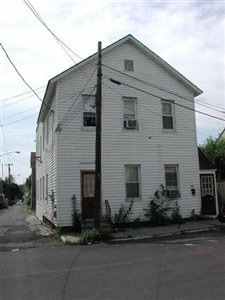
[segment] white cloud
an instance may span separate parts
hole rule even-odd
[[[183,2],[171,1],[110,1],[105,0],[69,1],[30,1],[51,29],[78,54],[83,58],[87,57],[97,51],[97,42],[101,40],[104,48],[130,32],[143,43],[203,90],[204,94],[196,99],[218,106],[225,107],[225,44],[225,20],[224,15],[225,4],[219,1],[187,1]],[[73,63],[62,50],[52,36],[39,22],[30,11],[23,1],[14,0],[1,2],[1,41],[13,61],[29,84],[34,88],[47,84],[48,80],[57,74],[71,66]],[[15,121],[22,117],[26,120],[4,127],[5,143],[9,151],[21,150],[20,160],[27,162],[23,166],[15,161],[14,167],[16,173],[21,174],[20,181],[30,174],[29,158],[30,152],[35,150],[34,144],[36,124],[36,118],[25,119],[34,112],[22,112],[33,107],[39,107],[40,101],[34,96],[28,99],[3,108],[4,123],[13,121],[8,117],[16,113],[23,113],[15,118]],[[5,98],[29,90],[15,72],[3,53],[1,53],[1,92],[0,97]],[[209,134],[215,136],[224,128],[224,123],[201,115],[197,115],[197,124],[199,133],[199,141],[204,140]],[[200,110],[221,116],[221,114],[202,107],[196,106]],[[75,62],[80,60],[73,55]]]

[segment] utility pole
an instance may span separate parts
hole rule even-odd
[[[10,166],[14,164],[10,163],[12,164],[9,163],[5,165],[8,166],[8,187],[9,197],[8,201],[10,205],[11,199],[11,186],[10,188],[11,182],[11,173]]]
[[[100,221],[101,199],[101,123],[102,101],[102,59],[101,46],[101,42],[98,42],[98,59],[97,66],[98,64],[97,78],[96,99],[96,130],[95,151],[95,193],[94,214],[94,226],[96,227],[100,227]]]

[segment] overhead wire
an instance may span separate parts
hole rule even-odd
[[[3,118],[5,119],[4,120],[14,117],[27,112],[38,108],[40,107],[34,107],[29,109],[28,109],[21,112],[16,113],[8,116]]]
[[[24,78],[15,65],[9,56],[7,52],[3,46],[1,42],[0,45],[6,56],[8,60],[13,67],[16,72],[22,80],[35,95],[38,99],[40,101],[47,107],[47,106],[42,100],[37,93]]]
[[[138,105],[139,105],[148,111],[153,115],[154,115],[158,116],[162,118],[163,116],[163,115],[153,110],[151,109],[153,108],[149,108],[149,106],[142,104],[141,105],[139,101]],[[112,90],[117,93],[123,97],[125,95],[121,93],[118,90],[111,87]],[[196,130],[198,133],[204,136],[208,137],[209,136],[204,133],[198,130]],[[182,124],[179,125],[179,126],[185,129],[190,129],[189,127],[185,126]]]
[[[83,103],[81,101],[80,106],[80,107],[78,111],[74,112],[72,116],[63,124],[63,128],[66,128],[71,121],[80,113],[83,107]],[[93,92],[96,88],[96,86],[94,86],[89,94],[88,98],[85,100],[85,104],[93,94],[92,94]]]
[[[4,124],[4,127],[11,125],[16,123],[21,122],[32,117],[37,116],[36,112],[35,114],[30,115],[21,119],[8,123]]]
[[[68,118],[69,120],[72,113],[73,116],[74,113],[72,109],[79,98],[86,88],[87,86],[90,82],[96,70],[96,66],[88,79],[84,85],[82,89],[78,94],[76,98],[75,98],[73,102],[70,106],[65,114],[59,123],[61,126],[66,122],[67,122]]]
[[[203,112],[192,108],[178,103],[173,101],[157,95],[153,93],[151,93],[139,88],[126,83],[122,83],[122,82],[109,77],[105,75],[103,75],[107,78],[112,82],[118,85],[123,85],[141,92],[152,96],[157,98],[162,99],[165,101],[172,102],[174,103],[174,105],[182,107],[191,111],[193,111],[206,116],[223,121],[225,121],[225,119],[223,119],[219,117]]]
[[[158,86],[148,82],[139,78],[126,73],[114,68],[109,66],[105,64],[102,64],[102,66],[112,70],[113,71],[125,76],[129,77],[130,78],[140,82],[144,84],[154,88],[158,90],[162,91],[175,96],[183,99],[190,102],[192,102],[194,101],[184,96],[164,88],[162,88]],[[195,103],[202,106],[203,106],[221,113],[225,113],[225,108],[222,112],[220,109],[210,107],[205,104],[200,103],[196,102]]]
[[[31,3],[27,0],[23,0],[23,1],[30,10],[41,23],[51,34],[59,44],[60,46],[64,51],[70,58],[74,63],[76,63],[72,56],[69,53],[66,49],[67,49],[72,53],[78,57],[80,59],[82,58],[69,47],[55,34],[54,33],[45,22],[37,11]]]
[[[2,99],[1,102],[4,102],[9,101],[15,98],[17,98],[23,96],[27,94],[33,93],[33,91],[28,91],[26,92],[12,96],[11,96],[7,98]],[[44,88],[46,86],[42,86],[33,90],[37,91]],[[28,97],[33,97],[33,95],[32,95]]]
[[[9,106],[13,105],[17,103],[22,102],[34,96],[35,95],[30,95],[26,97],[12,102],[11,103],[3,104],[2,106],[5,108]]]

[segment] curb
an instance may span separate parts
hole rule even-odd
[[[159,235],[153,234],[155,235],[145,236],[136,237],[118,238],[112,239],[106,242],[114,243],[112,242],[123,242],[134,241],[150,239],[155,239],[166,238],[172,236],[180,235],[188,233],[208,232],[211,231],[212,231],[224,229],[224,226],[214,226],[212,227],[205,228],[199,229],[188,229],[171,233]]]

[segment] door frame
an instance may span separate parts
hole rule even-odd
[[[215,172],[217,171],[213,170],[200,170],[199,176],[200,182],[200,187],[201,203],[201,212],[202,210],[202,196],[203,198],[202,191],[202,183],[201,178],[205,176],[212,176],[213,180],[213,187],[214,191],[215,205],[216,213],[212,215],[208,215],[212,217],[213,216],[217,216],[219,211],[218,204],[217,188],[216,183],[216,176]]]
[[[95,174],[95,170],[82,170],[80,171],[80,175],[81,191],[81,219],[83,220],[88,219],[90,219],[86,217],[84,207],[84,183],[83,178],[84,174],[93,174],[93,175]],[[93,201],[95,201],[95,197],[93,197]],[[94,216],[94,210],[93,212],[93,218]]]

